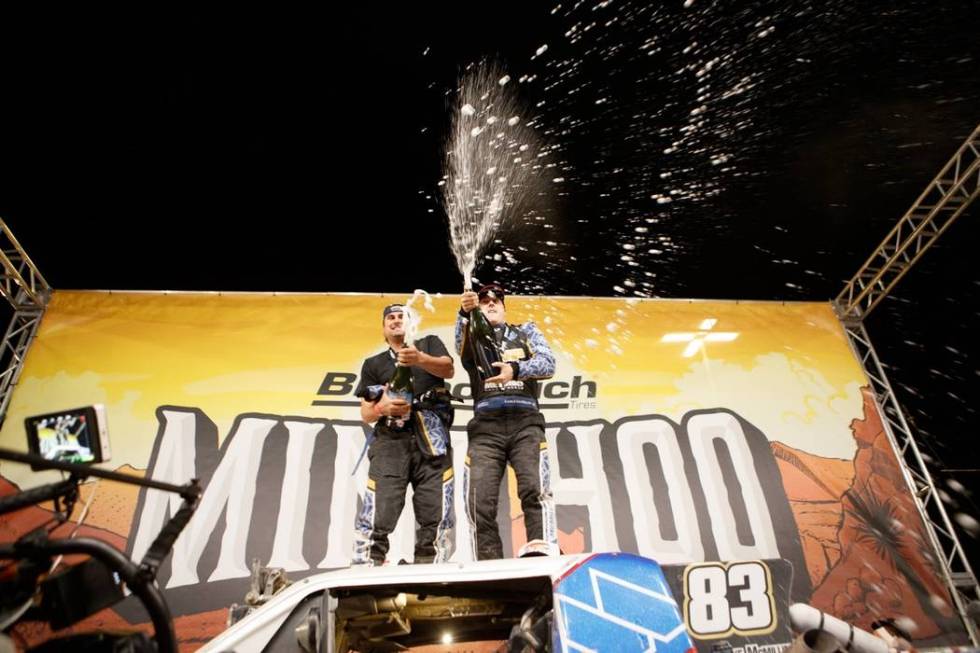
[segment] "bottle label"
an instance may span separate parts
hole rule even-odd
[[[413,393],[410,391],[396,391],[389,388],[387,391],[387,395],[392,399],[401,399],[411,404],[413,400]],[[411,417],[411,411],[404,416],[399,418],[392,417],[388,418],[388,425],[397,428],[403,428]]]

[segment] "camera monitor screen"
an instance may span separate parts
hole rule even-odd
[[[88,464],[109,460],[108,438],[105,428],[104,409],[101,404],[25,418],[29,451],[53,461]]]

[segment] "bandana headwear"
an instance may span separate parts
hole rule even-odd
[[[403,304],[399,304],[391,304],[387,306],[383,309],[383,323],[388,314],[399,312],[404,313],[405,308]]]

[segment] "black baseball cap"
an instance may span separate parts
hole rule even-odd
[[[490,283],[482,287],[477,291],[478,297],[481,300],[488,296],[496,299],[503,303],[506,294],[504,289],[499,283]]]

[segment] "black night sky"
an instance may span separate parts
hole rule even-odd
[[[336,6],[312,14],[272,11],[97,13],[92,9],[30,16],[0,14],[0,213],[54,288],[289,291],[458,292],[462,284],[451,255],[438,190],[453,87],[466,65],[490,58],[508,72],[531,119],[551,148],[545,223],[519,225],[503,234],[499,248],[518,253],[516,263],[486,263],[477,274],[527,292],[561,295],[826,300],[834,297],[980,121],[980,13],[972,0],[880,2],[792,0],[777,3],[674,0],[662,3],[592,0],[579,2],[418,3]],[[975,438],[980,384],[975,339],[980,329],[980,277],[974,256],[980,240],[976,204],[950,230],[868,320],[868,328],[954,512],[977,516],[976,500],[948,480],[977,488]],[[625,244],[635,245],[633,261],[623,261]]]

